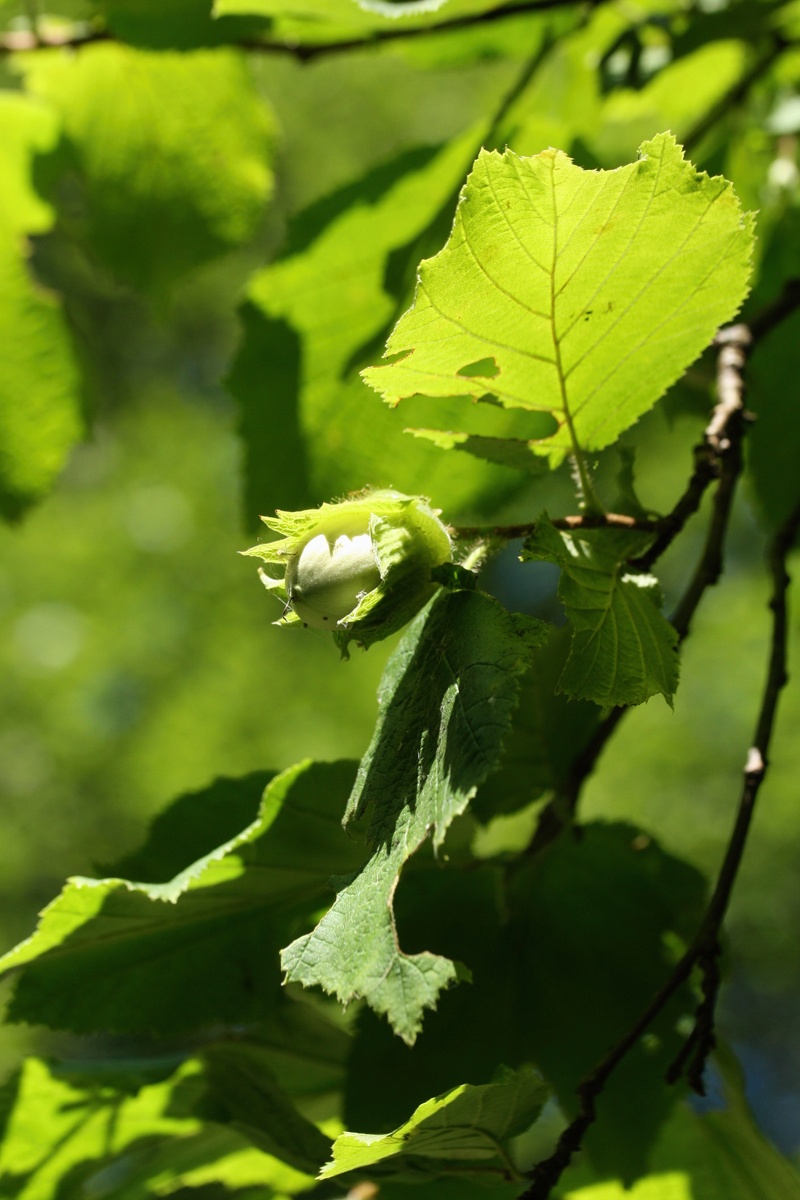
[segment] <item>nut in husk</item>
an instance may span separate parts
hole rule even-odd
[[[261,559],[268,567],[283,567],[282,578],[260,568],[261,581],[285,601],[285,612],[278,624],[300,623],[318,629],[330,630],[345,655],[350,640],[365,647],[391,634],[408,622],[430,598],[438,585],[431,578],[432,569],[452,560],[451,541],[443,524],[424,499],[390,490],[376,490],[336,503],[298,512],[278,511],[275,518],[262,518],[267,526],[282,537],[242,552]]]

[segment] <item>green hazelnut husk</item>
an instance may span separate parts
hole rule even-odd
[[[262,518],[267,526],[282,537],[242,552],[260,558],[265,565],[283,567],[282,578],[260,569],[261,582],[285,601],[285,612],[277,624],[301,623],[314,628],[330,630],[345,656],[351,640],[364,647],[390,635],[409,621],[430,598],[438,585],[430,576],[433,569],[452,560],[452,545],[444,525],[423,497],[405,495],[392,490],[374,490],[340,502],[298,512],[278,511],[274,518]]]

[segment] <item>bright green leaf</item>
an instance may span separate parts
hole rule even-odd
[[[367,369],[363,377],[392,405],[417,392],[434,398],[461,392],[476,399],[489,391],[508,407],[551,413],[559,430],[536,447],[555,466],[577,446],[597,450],[611,443],[661,396],[708,344],[718,327],[735,314],[747,291],[753,235],[751,217],[743,214],[730,183],[697,172],[668,133],[643,144],[639,161],[611,172],[584,172],[559,151],[548,150],[531,158],[482,151],[463,191],[450,241],[436,257],[421,263],[415,305],[402,317],[386,344],[390,364]],[[499,372],[488,383],[459,374],[468,363],[492,358]]]
[[[140,288],[164,291],[183,273],[247,241],[256,231],[272,188],[270,157],[274,121],[254,89],[242,57],[231,51],[199,51],[193,54],[151,53],[109,43],[85,49],[79,55],[41,54],[27,61],[26,76],[30,91],[52,102],[59,113],[81,187],[81,215],[71,218],[70,231],[84,242],[88,251],[123,281]]]
[[[31,176],[34,156],[52,151],[59,137],[58,123],[50,107],[21,95],[0,92],[0,176],[3,184],[0,199],[0,325],[3,330],[3,352],[0,361],[0,513],[15,518],[49,489],[83,430],[78,367],[58,300],[35,282],[29,269],[25,235],[44,232],[52,225],[53,212],[34,189]]]
[[[419,1106],[407,1122],[391,1133],[382,1136],[344,1132],[333,1144],[333,1161],[321,1171],[320,1178],[330,1178],[353,1170],[398,1174],[408,1171],[412,1177],[426,1170],[436,1174],[465,1173],[514,1176],[509,1153],[509,1141],[526,1130],[537,1118],[550,1092],[536,1071],[529,1068],[517,1072],[503,1071],[493,1083],[481,1086],[464,1084]]]
[[[258,1063],[258,1046],[214,1044],[204,1049],[203,1058],[186,1061],[174,1070],[174,1060],[96,1060],[52,1066],[32,1057],[2,1088],[3,1139],[0,1145],[0,1194],[20,1200],[80,1200],[92,1196],[129,1200],[174,1194],[177,1189],[216,1181],[230,1185],[261,1185],[264,1197],[306,1190],[330,1148],[330,1140],[299,1115],[270,1079],[268,1067],[261,1063],[257,1085],[260,1107],[256,1119],[269,1112],[271,1142],[280,1158],[253,1149],[246,1131],[236,1132],[235,1112],[241,1093],[241,1063]],[[293,1161],[308,1162],[306,1173],[287,1164]]]
[[[277,951],[295,917],[319,910],[326,901],[330,875],[354,870],[364,860],[363,847],[342,833],[339,823],[353,778],[353,765],[304,763],[281,774],[267,788],[259,817],[241,834],[194,863],[166,884],[75,878],[44,912],[37,932],[0,961],[0,971],[21,970],[9,1012],[10,1017],[78,1031],[129,1030],[169,1033],[221,1020],[254,1020],[274,1010],[280,998]]]
[[[459,979],[459,968],[450,960],[427,952],[405,956],[398,946],[391,901],[404,863],[431,834],[434,847],[439,847],[453,818],[465,810],[481,782],[495,768],[517,699],[518,680],[528,664],[532,647],[543,639],[541,624],[509,615],[495,602],[478,592],[442,593],[413,621],[388,664],[379,693],[380,714],[371,745],[363,759],[347,809],[347,820],[356,819],[373,806],[367,838],[372,854],[364,868],[341,888],[332,907],[313,932],[296,940],[281,955],[287,979],[335,993],[344,1004],[363,996],[375,1011],[386,1014],[395,1031],[411,1045],[421,1027],[423,1010],[434,1007],[440,990]]]
[[[174,1196],[178,1200],[206,1200],[208,1194],[198,1190],[219,1184],[229,1190],[210,1194],[224,1200],[241,1195],[243,1200],[283,1200],[311,1189],[315,1182],[314,1177],[301,1172],[251,1146],[231,1148],[222,1143],[220,1134],[227,1139],[240,1141],[239,1135],[226,1131],[204,1132],[204,1142],[208,1149],[207,1162],[167,1164],[154,1180],[154,1193],[158,1196]],[[234,1189],[258,1189],[240,1194]],[[219,1140],[220,1145],[214,1145],[212,1138]]]
[[[32,177],[32,169],[35,156],[52,151],[58,141],[59,129],[57,118],[50,106],[17,92],[3,91],[0,95],[0,124],[2,131],[0,142],[0,169],[4,186],[0,195],[0,228],[20,234],[45,233],[53,224],[53,210],[35,189]]]
[[[138,1165],[137,1156],[142,1155],[147,1160],[157,1144],[165,1139],[185,1145],[203,1129],[200,1121],[183,1106],[175,1113],[175,1091],[199,1092],[198,1063],[187,1063],[167,1080],[122,1090],[113,1076],[104,1082],[100,1063],[93,1064],[95,1077],[52,1068],[38,1058],[27,1058],[19,1073],[4,1085],[2,1107],[8,1111],[0,1153],[0,1194],[20,1200],[49,1200],[63,1193],[60,1187],[67,1179],[99,1177],[102,1166],[124,1154],[127,1165],[118,1176],[120,1186]],[[78,1195],[92,1194],[82,1190]]]
[[[570,651],[557,687],[573,698],[591,700],[604,707],[642,703],[658,692],[671,704],[678,681],[677,633],[660,612],[661,594],[656,577],[627,570],[624,558],[642,548],[641,535],[628,536],[606,530],[586,530],[579,533],[557,531],[548,520],[541,520],[534,535],[526,544],[524,557],[554,561],[563,569],[558,593],[574,631]]]

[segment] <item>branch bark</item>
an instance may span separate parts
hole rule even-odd
[[[435,23],[401,28],[395,27],[373,31],[362,37],[329,42],[309,43],[281,41],[253,37],[235,39],[226,44],[251,53],[288,56],[304,62],[331,55],[369,49],[391,42],[490,24],[517,16],[565,8],[581,8],[581,0],[524,0],[519,4],[503,4],[484,12],[467,14]],[[36,33],[32,30],[16,30],[0,35],[0,56],[51,48],[81,48],[95,43],[117,40],[111,31],[104,29],[74,27],[61,30]],[[584,7],[595,8],[603,0],[584,0]]]
[[[752,745],[745,761],[741,794],[733,829],[711,899],[695,938],[663,986],[634,1025],[583,1079],[578,1088],[580,1112],[562,1135],[554,1153],[531,1171],[532,1184],[519,1200],[546,1200],[580,1146],[587,1130],[596,1118],[596,1103],[610,1076],[694,969],[700,965],[704,979],[703,995],[695,1016],[695,1027],[669,1073],[673,1081],[686,1069],[690,1081],[702,1087],[702,1071],[714,1041],[713,1019],[719,985],[719,936],[746,845],[758,794],[767,770],[769,750],[780,693],[787,681],[788,591],[791,582],[785,562],[800,530],[800,503],[772,542],[769,559],[774,588],[770,602],[773,618],[767,674]]]

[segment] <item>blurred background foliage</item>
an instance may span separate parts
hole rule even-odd
[[[253,42],[320,44],[430,24],[479,9],[478,3],[452,0],[437,14],[387,19],[352,2],[221,2],[216,21],[203,0],[48,3],[34,14],[47,40],[109,28],[118,39],[69,51],[28,49],[34,4],[3,2],[0,74],[0,312],[9,316],[0,374],[0,427],[32,464],[28,476],[4,475],[6,525],[0,532],[0,841],[3,865],[0,934],[6,947],[26,935],[67,874],[87,874],[140,843],[148,820],[172,798],[221,777],[284,767],[302,758],[359,757],[369,740],[385,645],[342,665],[325,637],[274,629],[275,604],[237,553],[257,537],[257,512],[324,500],[370,482],[426,492],[450,520],[515,521],[573,510],[567,473],[537,479],[414,440],[357,378],[408,299],[415,263],[443,243],[463,176],[481,142],[533,154],[552,143],[589,168],[630,162],[641,139],[671,128],[698,165],[732,179],[746,207],[759,209],[759,273],[746,313],[755,312],[800,271],[800,5],[772,0],[627,0],[569,5],[308,58],[253,50]],[[753,360],[749,404],[760,416],[750,439],[751,469],[734,514],[723,581],[705,600],[685,649],[674,714],[658,699],[629,714],[590,782],[582,814],[630,820],[712,876],[728,835],[767,654],[765,539],[798,478],[797,316],[766,341]],[[800,1153],[800,804],[800,693],[791,687],[783,699],[769,776],[728,922],[729,950],[722,1028],[746,1065],[752,1102],[764,1128],[790,1155]],[[713,364],[706,360],[627,436],[644,507],[664,512],[681,492],[708,411]],[[513,546],[486,571],[487,583],[509,606],[549,617],[557,612],[555,572],[545,564],[519,566]],[[668,607],[701,547],[705,509],[661,564]],[[41,1035],[6,1029],[2,1046],[7,1067]],[[619,462],[612,449],[598,466],[610,494]],[[58,414],[23,429],[13,407]],[[40,349],[37,369],[17,351],[31,330]],[[327,338],[339,347],[336,370],[326,369]],[[302,276],[311,255],[321,295]],[[507,820],[509,844],[530,813]],[[800,674],[795,635],[791,674]]]

